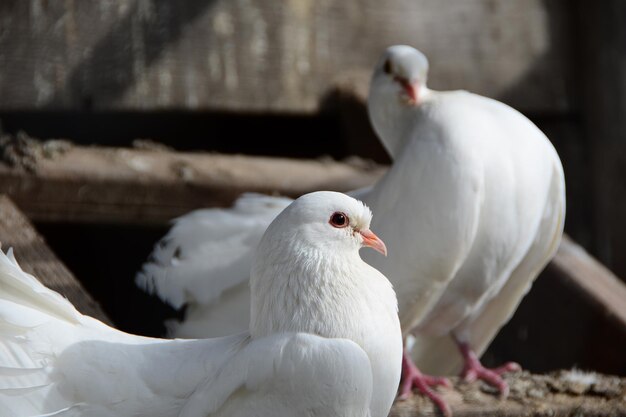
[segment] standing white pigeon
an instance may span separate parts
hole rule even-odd
[[[392,46],[385,51],[375,69],[371,82],[368,109],[375,130],[394,160],[392,168],[374,187],[356,192],[377,214],[374,225],[391,249],[389,258],[370,258],[371,263],[389,277],[397,291],[403,334],[418,336],[412,353],[416,363],[426,371],[444,376],[460,369],[467,379],[483,379],[499,388],[504,396],[509,390],[499,373],[518,368],[514,363],[493,371],[483,368],[478,360],[497,332],[509,319],[534,279],[556,251],[562,233],[565,210],[565,187],[562,167],[556,151],[543,133],[523,115],[503,103],[463,91],[437,92],[427,88],[428,61],[422,53],[409,46]],[[166,300],[175,294],[190,306],[184,322],[173,333],[178,336],[207,336],[220,328],[245,328],[247,321],[245,306],[250,295],[236,266],[248,262],[247,249],[285,200],[249,195],[239,200],[234,210],[206,210],[180,218],[137,279],[140,286],[155,290]],[[430,397],[446,413],[448,407],[428,385],[446,384],[445,380],[422,375],[406,355],[401,395],[407,396],[413,385]],[[224,251],[217,248],[209,232],[217,236],[230,235],[247,244]],[[246,217],[247,224],[240,223],[237,216]],[[200,299],[209,293],[208,303]],[[214,264],[210,259],[224,260]]]
[[[368,107],[373,126],[395,162],[385,177],[363,198],[377,214],[376,229],[388,243],[392,255],[386,259],[377,259],[374,265],[389,276],[398,294],[400,317],[404,334],[418,335],[413,354],[422,369],[439,374],[447,374],[462,367],[462,375],[471,380],[478,378],[495,385],[505,397],[509,390],[500,373],[519,368],[515,363],[493,370],[484,369],[478,359],[503,324],[507,322],[536,277],[556,251],[562,234],[565,212],[565,188],[563,170],[556,151],[543,133],[523,115],[503,103],[463,91],[439,92],[426,88],[428,61],[422,53],[409,46],[394,46],[387,49],[379,61],[372,79]],[[407,394],[412,382],[422,388],[429,383],[407,359],[402,394]],[[455,355],[454,345],[458,345],[461,355]]]
[[[297,199],[278,216],[263,235],[253,265],[250,282],[254,295],[251,300],[252,319],[249,332],[221,338],[204,340],[162,340],[126,334],[77,312],[69,302],[21,270],[10,251],[6,256],[0,251],[0,416],[164,417],[169,416],[197,417],[216,416],[387,416],[396,393],[401,368],[402,342],[395,295],[389,281],[380,273],[361,260],[358,253],[360,247],[367,246],[386,254],[385,244],[369,230],[371,213],[365,205],[343,194],[319,191]]]

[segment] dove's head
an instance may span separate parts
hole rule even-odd
[[[371,80],[368,101],[368,112],[374,129],[385,147],[392,157],[396,158],[403,146],[402,140],[405,136],[407,127],[412,126],[415,118],[415,113],[430,95],[429,91],[426,85],[428,69],[428,62],[424,54],[412,47],[403,45],[396,45],[386,49],[376,66]]]
[[[331,328],[336,321],[335,312],[350,310],[338,305],[340,295],[352,299],[360,296],[360,288],[369,285],[367,277],[374,270],[359,257],[359,249],[366,245],[386,255],[386,246],[369,228],[372,215],[369,209],[362,203],[344,194],[333,192],[316,192],[302,196],[294,201],[277,216],[267,229],[258,246],[250,277],[251,299],[250,333],[255,337],[283,331],[302,331],[320,334],[332,334]]]
[[[380,58],[377,64],[371,81],[370,90],[370,100],[372,95],[385,97],[400,102],[404,105],[409,106],[415,106],[421,104],[421,99],[426,89],[426,84],[428,72],[428,61],[425,55],[416,49],[412,47],[404,45],[395,45],[386,49]]]
[[[343,253],[347,256],[351,254],[356,254],[361,247],[370,247],[386,256],[386,246],[369,228],[372,216],[371,212],[368,207],[361,202],[342,193],[322,191],[303,195],[288,206],[273,222],[267,230],[260,244],[266,243],[268,248],[282,246],[286,241],[290,247],[296,247],[300,250],[321,253],[327,252],[332,254]]]

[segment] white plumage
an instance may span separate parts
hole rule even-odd
[[[373,246],[366,238],[371,215],[366,207],[352,198],[336,193],[320,192],[301,197],[279,215],[263,237],[251,274],[251,285],[256,289],[253,301],[254,322],[247,333],[207,340],[161,340],[122,333],[76,311],[70,303],[21,270],[10,251],[6,255],[0,252],[0,415],[24,417],[37,416],[157,416],[293,416],[312,415],[345,416],[386,416],[391,406],[400,374],[401,338],[394,292],[385,277],[360,259],[358,251],[361,246]],[[350,227],[339,229],[329,224],[329,216],[339,210],[351,218]]]
[[[374,128],[394,160],[391,170],[372,188],[358,191],[358,196],[376,212],[374,227],[388,244],[390,257],[368,257],[370,263],[387,275],[397,291],[403,332],[418,335],[413,357],[421,367],[432,373],[447,374],[461,368],[463,358],[455,352],[454,342],[473,348],[480,356],[499,329],[509,319],[534,279],[556,251],[562,233],[565,210],[565,187],[562,167],[556,151],[542,132],[519,112],[500,102],[463,91],[439,92],[426,88],[428,62],[420,52],[408,46],[394,46],[386,50],[376,67],[371,84],[368,108]],[[228,254],[234,266],[197,261],[174,262],[169,256],[157,256],[156,262],[166,275],[181,277],[187,275],[187,265],[202,265],[193,271],[209,285],[232,283],[219,298],[206,303],[197,302],[197,297],[185,297],[190,306],[189,325],[184,324],[174,334],[178,336],[208,336],[220,326],[230,331],[244,326],[247,319],[246,301],[250,295],[235,267],[248,256],[244,247]],[[187,235],[179,225],[195,223],[194,215],[213,225],[229,210],[208,210],[181,218],[166,238],[169,251],[184,247],[187,241],[214,242],[215,237],[198,229]],[[240,231],[252,241],[269,222],[271,211],[255,210],[248,214],[252,227]],[[185,288],[186,280],[177,277],[167,285]],[[151,281],[149,270],[155,264],[146,264],[142,281]],[[231,225],[223,223],[215,226],[227,231]],[[222,258],[218,250],[213,256]],[[216,317],[220,325],[212,323]]]

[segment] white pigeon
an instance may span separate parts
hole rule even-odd
[[[371,82],[368,109],[373,126],[395,162],[385,177],[363,199],[378,214],[374,226],[388,243],[391,257],[377,260],[373,265],[389,276],[397,291],[403,333],[417,335],[413,356],[424,371],[445,375],[462,368],[462,374],[469,380],[480,378],[498,387],[504,396],[509,389],[499,374],[518,367],[513,363],[492,371],[484,368],[478,360],[501,326],[507,322],[536,277],[556,251],[563,231],[565,211],[565,187],[563,171],[558,155],[547,137],[526,117],[503,103],[464,91],[437,92],[426,88],[428,61],[422,53],[409,46],[394,46],[387,49],[378,63]],[[407,365],[405,373],[411,374],[417,370]],[[455,354],[456,344],[462,355]]]
[[[505,396],[508,388],[498,373],[517,368],[510,363],[494,371],[483,368],[478,360],[497,332],[509,319],[534,279],[556,251],[562,233],[565,210],[565,187],[562,167],[556,151],[543,133],[523,115],[503,103],[463,91],[437,92],[427,88],[428,61],[422,53],[409,46],[392,46],[385,51],[375,69],[371,82],[368,109],[373,126],[395,162],[388,172],[375,186],[353,193],[377,212],[373,225],[391,249],[389,258],[370,258],[370,263],[387,275],[397,290],[403,334],[418,336],[412,357],[420,367],[433,374],[444,375],[461,370],[468,379],[482,378],[497,386]],[[233,213],[228,209],[206,210],[180,218],[138,277],[139,286],[157,291],[166,301],[174,290],[190,306],[185,320],[174,332],[175,336],[191,337],[208,336],[221,329],[245,328],[248,320],[245,307],[250,296],[244,278],[236,271],[238,265],[249,261],[246,254],[255,238],[286,201],[247,195],[238,202]],[[445,403],[427,386],[441,384],[444,380],[420,375],[407,356],[402,394],[407,394],[413,383],[446,411]],[[248,242],[237,248],[228,247],[228,253],[217,250],[207,227],[218,236],[237,234],[237,240]],[[227,216],[243,215],[241,205],[248,209],[245,215],[251,227],[244,230],[237,222],[226,221]],[[200,295],[193,292],[201,280],[211,298],[208,302],[198,302]],[[225,259],[213,264],[208,259]]]
[[[395,295],[389,281],[379,272],[361,260],[358,253],[360,247],[368,246],[386,254],[385,244],[369,230],[371,213],[365,205],[343,194],[319,191],[297,199],[276,218],[262,237],[252,269],[250,283],[254,295],[251,300],[252,317],[249,332],[221,338],[202,340],[167,340],[142,337],[120,332],[90,317],[82,315],[64,298],[45,287],[19,267],[11,251],[6,255],[0,251],[0,416],[166,417],[251,416],[387,416],[396,393],[401,368],[402,342]]]

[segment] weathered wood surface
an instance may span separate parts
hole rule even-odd
[[[555,274],[569,286],[578,289],[592,305],[606,315],[609,320],[615,321],[625,334],[626,332],[626,285],[608,269],[585,251],[582,247],[571,240],[568,236],[564,236],[558,251],[551,263],[549,272]]]
[[[568,90],[569,3],[564,0],[471,0],[451,2],[436,0],[352,0],[293,0],[276,2],[272,0],[193,0],[175,3],[155,0],[87,1],[3,0],[0,6],[0,109],[207,109],[312,113],[318,109],[337,78],[356,75],[365,83],[379,53],[387,46],[400,43],[418,46],[432,59],[431,85],[438,88],[465,88],[491,97],[500,97],[520,109],[537,112],[567,110],[571,105]]]
[[[454,389],[440,389],[443,397],[451,406],[454,417],[486,416],[491,417],[509,417],[530,416],[573,417],[626,416],[626,379],[596,374],[567,371],[563,371],[548,375],[532,375],[525,372],[506,376],[512,392],[506,400],[499,400],[492,389],[481,383],[473,383],[469,384],[461,382],[457,378],[453,378]],[[442,415],[434,412],[432,403],[423,396],[416,396],[404,402],[396,402],[389,417],[409,417]]]
[[[243,192],[250,191],[295,196],[320,189],[346,191],[372,184],[386,169],[358,159],[349,164],[330,160],[307,160],[200,153],[185,153],[134,149],[82,147],[63,144],[58,151],[46,151],[50,146],[53,150],[56,142],[41,143],[30,142],[21,144],[5,158],[23,167],[16,168],[0,162],[0,192],[6,193],[33,221],[131,222],[137,224],[160,224],[196,208],[229,205]]]
[[[24,270],[40,279],[43,284],[67,297],[79,311],[108,323],[110,322],[106,315],[74,276],[54,254],[26,217],[21,213],[8,197],[0,194],[0,240],[3,250],[7,250],[10,246],[14,249],[16,258],[20,265]]]

